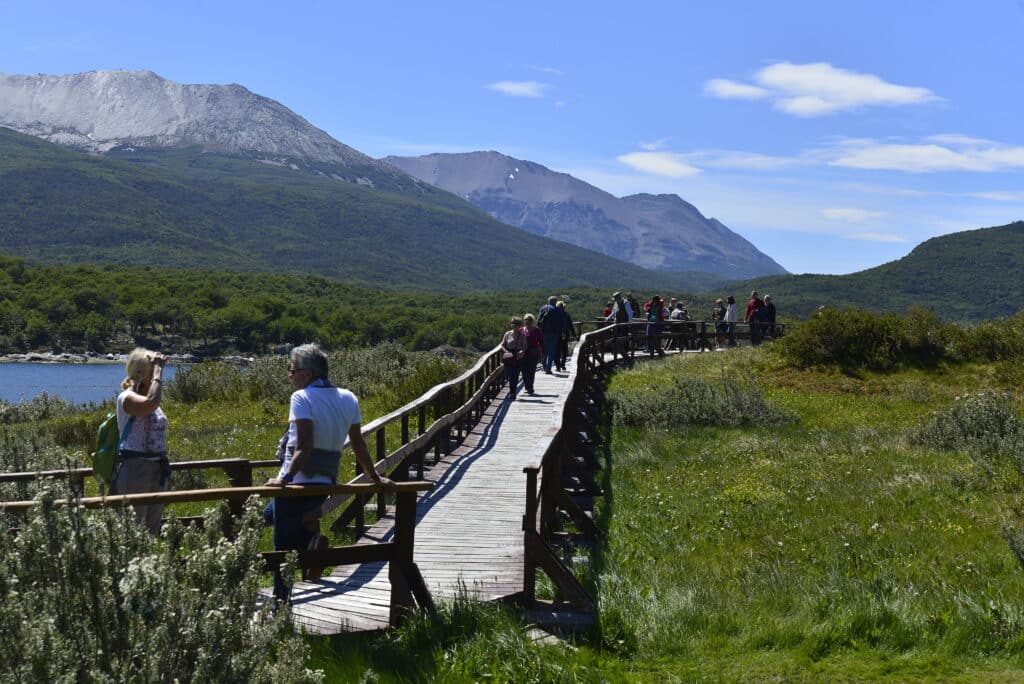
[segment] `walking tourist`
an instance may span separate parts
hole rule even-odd
[[[576,338],[576,333],[573,320],[567,308],[564,301],[558,301],[556,306],[562,311],[565,319],[565,325],[559,339],[555,363],[557,370],[564,372],[566,369],[566,364],[569,354],[569,344],[571,340]]]
[[[566,326],[566,320],[564,309],[557,308],[557,297],[550,296],[547,304],[540,308],[537,320],[537,324],[543,335],[544,346],[543,367],[545,373],[551,374],[557,353],[559,341]]]
[[[756,290],[751,292],[750,300],[748,301],[744,316],[744,320],[749,323],[750,339],[752,345],[759,345],[762,337],[762,330],[761,321],[764,304],[763,300],[759,296]]]
[[[764,295],[764,321],[767,326],[767,334],[774,339],[776,335],[776,329],[775,325],[776,321],[776,307],[769,294]]]
[[[535,319],[532,314],[525,314],[524,319],[524,327],[520,329],[527,339],[526,351],[521,362],[521,371],[526,392],[530,395],[535,394],[534,383],[537,365],[544,352],[544,335],[536,325]]]
[[[648,324],[646,329],[647,349],[651,356],[658,355],[664,355],[664,351],[661,347],[661,336],[664,319],[664,312],[663,301],[658,295],[654,295],[650,301],[646,303],[644,308],[647,313]]]
[[[165,491],[169,488],[170,476],[166,439],[167,419],[161,407],[162,395],[162,374],[166,361],[166,356],[141,348],[137,348],[128,355],[126,362],[126,377],[121,385],[122,391],[116,399],[117,422],[121,437],[110,486],[110,495],[118,495]],[[162,504],[142,504],[133,506],[137,520],[148,528],[152,534],[158,535],[161,527]]]
[[[723,343],[726,326],[724,319],[727,310],[722,299],[716,299],[715,305],[711,313],[711,318],[714,324],[716,333],[716,349],[721,349]]]
[[[521,330],[523,319],[518,317],[513,317],[510,322],[510,328],[505,334],[501,342],[502,352],[502,359],[505,370],[511,399],[515,400],[517,393],[521,364],[527,348],[527,337]]]
[[[294,391],[290,399],[287,440],[284,457],[278,476],[269,480],[267,486],[336,484],[342,449],[347,435],[359,465],[371,482],[392,488],[393,483],[376,472],[361,432],[361,414],[358,400],[352,392],[331,385],[328,378],[328,359],[316,344],[305,344],[293,349],[290,354],[288,372]],[[325,550],[329,544],[327,538],[319,534],[320,507],[326,496],[276,497],[273,503],[273,540],[275,550]],[[279,571],[274,572],[274,595],[279,600],[287,600],[287,589]],[[323,568],[310,568],[304,574],[304,579],[319,579]]]
[[[738,312],[736,303],[734,297],[731,295],[727,297],[727,304],[724,318],[725,328],[728,339],[728,346],[733,347],[737,346],[735,335],[735,327],[738,320]]]

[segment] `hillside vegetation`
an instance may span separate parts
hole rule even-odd
[[[329,166],[315,172],[207,153],[197,148],[145,151],[126,148],[107,157],[89,156],[0,127],[0,250],[39,263],[116,264],[323,275],[367,288],[452,293],[542,287],[596,286],[615,287],[624,282],[647,282],[664,288],[715,282],[711,277],[649,271],[579,247],[554,241],[502,224],[459,198],[409,179],[409,189],[386,191],[333,179]]]
[[[931,309],[946,321],[977,321],[1011,315],[1024,307],[1024,222],[1018,221],[1004,226],[965,231],[930,239],[916,247],[906,257],[868,270],[841,276],[811,274],[763,277],[730,284],[723,289],[746,295],[753,289],[771,294],[780,310],[799,316],[806,316],[821,306],[855,306],[881,312],[903,313],[915,305]]]
[[[147,344],[167,352],[213,354],[232,350],[261,354],[275,345],[317,340],[330,348],[372,345],[387,340],[420,350],[446,345],[487,349],[497,343],[511,316],[537,311],[552,293],[564,298],[576,320],[586,320],[601,311],[609,291],[575,287],[566,290],[497,292],[461,296],[372,291],[321,277],[109,265],[103,266],[27,266],[22,259],[0,256],[0,353],[44,349],[63,351],[124,351],[138,344]]]

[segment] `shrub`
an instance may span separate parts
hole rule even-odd
[[[1018,459],[1018,465],[1024,465],[1020,455],[1024,442],[1024,424],[1015,403],[1011,401],[1009,396],[1001,393],[982,393],[957,398],[952,405],[944,409],[930,413],[911,434],[912,441],[918,445],[947,450],[952,450],[990,458],[1005,454]]]
[[[83,466],[85,462],[74,457],[78,453],[65,450],[57,446],[48,433],[39,433],[25,429],[15,430],[8,428],[0,431],[0,472],[34,472],[50,470],[61,470]],[[0,484],[0,496],[5,500],[26,500],[34,497],[42,483],[35,481],[28,482]],[[48,486],[59,487],[62,494],[69,492],[66,480],[61,479],[49,482]]]
[[[79,411],[76,406],[58,396],[48,394],[44,391],[38,396],[30,400],[14,403],[0,400],[0,424],[9,424],[29,422],[63,416],[71,415]]]
[[[772,346],[787,362],[800,368],[833,364],[845,367],[890,370],[896,365],[906,344],[904,333],[905,327],[898,317],[892,314],[879,315],[852,308],[835,309],[827,307],[817,312],[808,320],[788,330],[786,335]]]
[[[794,422],[797,417],[767,400],[762,390],[753,382],[736,380],[725,377],[717,384],[701,378],[678,376],[666,387],[621,390],[610,394],[609,399],[616,425],[646,426],[705,425],[733,426],[746,425],[776,425]]]
[[[44,494],[15,537],[0,528],[0,679],[7,681],[77,681],[204,682],[208,681],[297,682],[317,681],[320,675],[305,669],[306,647],[291,625],[286,611],[273,612],[266,606],[258,608],[260,523],[256,505],[250,505],[233,541],[224,539],[220,532],[228,514],[225,504],[206,515],[205,530],[186,529],[172,520],[158,541],[133,521],[129,511],[104,511],[92,515],[76,507],[55,507],[51,495]]]

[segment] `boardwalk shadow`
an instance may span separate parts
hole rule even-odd
[[[508,415],[512,402],[503,400],[487,425],[478,424],[482,429],[478,444],[467,453],[454,460],[438,477],[433,490],[422,495],[417,501],[416,524],[420,523],[430,510],[444,499],[462,480],[472,465],[492,451],[497,444],[504,420]],[[386,562],[362,563],[346,577],[327,577],[305,584],[316,584],[317,588],[293,592],[291,603],[295,605],[320,600],[326,591],[333,595],[340,595],[357,590],[377,578],[386,567]],[[394,530],[393,525],[375,540],[379,542],[389,542],[393,540]],[[393,521],[393,517],[389,515],[388,519]]]

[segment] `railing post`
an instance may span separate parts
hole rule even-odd
[[[252,466],[250,460],[245,460],[244,462],[227,464],[224,469],[228,477],[229,482],[232,487],[249,487],[253,485],[252,474]],[[233,500],[229,500],[229,506],[233,515],[239,516],[243,515],[245,502],[241,500]]]
[[[386,459],[386,437],[385,426],[382,424],[375,434],[376,442],[376,459],[378,462]],[[386,497],[384,492],[380,491],[377,495],[377,511],[378,519],[383,518],[386,514]]]
[[[524,580],[523,589],[524,602],[528,606],[535,601],[536,593],[536,562],[531,553],[532,545],[530,537],[536,535],[537,487],[537,470],[533,468],[524,468],[527,480],[526,489],[526,511],[523,519],[524,543],[524,569],[523,576]]]
[[[397,626],[415,607],[414,597],[408,580],[413,566],[415,524],[416,520],[416,492],[403,492],[396,493],[395,520],[393,542],[395,546],[394,556],[389,562],[389,578],[391,586],[391,594],[389,622],[391,626]]]

